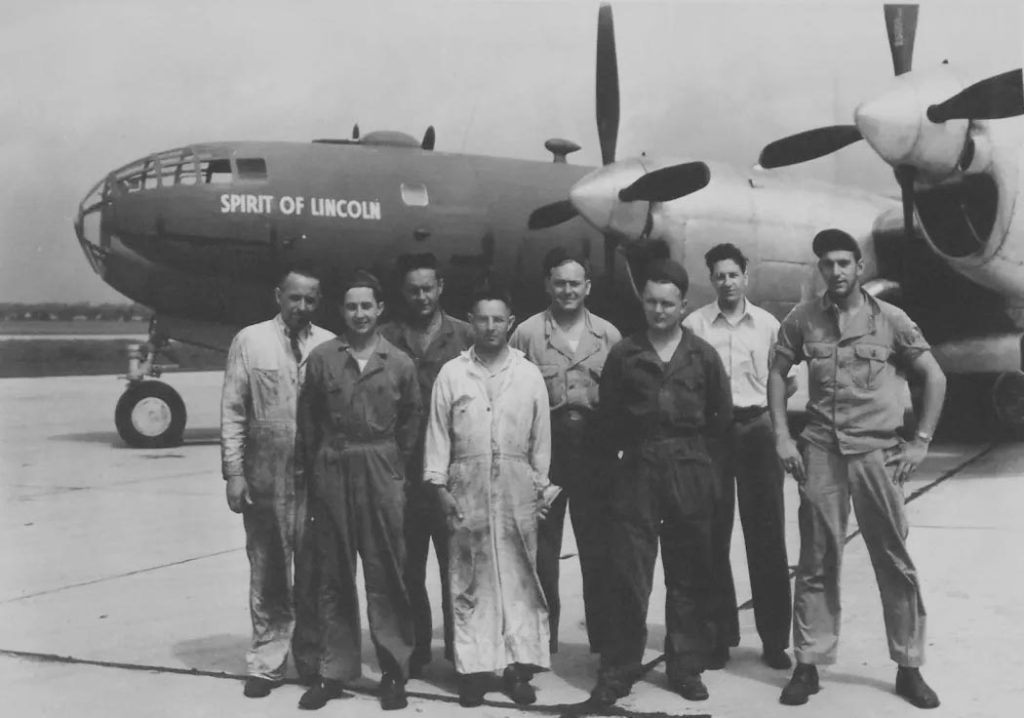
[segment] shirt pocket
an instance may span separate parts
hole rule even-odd
[[[881,379],[887,367],[892,351],[890,347],[872,344],[857,344],[853,346],[854,353],[851,369],[851,374],[854,384],[863,389],[876,389],[881,383]]]
[[[251,386],[253,401],[253,410],[257,419],[276,419],[282,412],[281,404],[283,397],[282,390],[283,372],[277,369],[269,368],[253,368],[251,372]]]
[[[562,407],[567,403],[566,386],[566,372],[564,367],[558,365],[548,364],[540,364],[538,367],[544,380],[547,390],[549,398],[549,407],[553,410]]]
[[[820,385],[832,385],[835,372],[835,357],[836,347],[833,343],[821,342],[809,342],[804,345],[803,352],[807,359],[810,382]]]

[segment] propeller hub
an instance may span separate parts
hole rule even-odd
[[[968,124],[967,120],[952,120],[939,124],[930,122],[925,115],[929,106],[959,91],[964,86],[945,65],[934,70],[910,72],[895,78],[887,91],[860,104],[855,111],[855,122],[865,140],[891,166],[913,166],[928,178],[941,179],[955,170],[966,139]]]
[[[642,234],[647,221],[649,203],[644,201],[624,202],[619,199],[619,192],[646,173],[646,169],[639,158],[631,158],[602,167],[581,178],[570,190],[570,200],[581,216],[590,224],[602,232],[624,238],[636,238]]]

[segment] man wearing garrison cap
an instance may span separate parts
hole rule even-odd
[[[681,325],[688,283],[685,269],[673,260],[658,260],[648,265],[640,280],[646,328],[622,340],[610,350],[599,384],[598,427],[603,462],[612,467],[609,538],[608,605],[617,606],[616,620],[609,621],[602,646],[599,679],[591,695],[592,702],[606,707],[629,693],[641,672],[641,660],[647,641],[646,618],[660,538],[666,588],[665,649],[670,686],[687,700],[706,700],[709,692],[700,677],[715,643],[716,589],[712,527],[718,482],[708,451],[708,439],[721,439],[733,421],[730,384],[719,356],[712,346]]]
[[[906,547],[907,526],[902,485],[925,457],[940,413],[945,391],[944,376],[919,329],[901,309],[867,295],[860,282],[864,267],[860,248],[852,236],[838,229],[827,229],[814,236],[812,247],[828,289],[822,297],[797,305],[781,324],[768,381],[768,400],[780,461],[799,483],[801,551],[796,577],[793,615],[794,653],[798,663],[779,700],[786,705],[804,704],[819,688],[817,666],[835,663],[840,625],[839,574],[851,501],[871,559],[882,600],[890,657],[898,664],[895,691],[919,708],[935,708],[940,700],[920,675],[925,641],[925,611],[916,570]],[[809,422],[796,443],[790,435],[786,415],[786,377],[793,364],[803,361],[808,363]],[[903,422],[902,379],[897,371],[909,371],[923,380],[924,396],[915,438],[905,443],[896,432]]]

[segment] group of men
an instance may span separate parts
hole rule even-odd
[[[646,327],[627,338],[584,306],[591,284],[587,260],[558,247],[546,255],[542,270],[551,305],[515,327],[510,298],[494,286],[472,297],[467,324],[442,312],[443,277],[432,254],[399,257],[404,316],[378,328],[384,294],[376,277],[360,271],[339,296],[345,331],[338,338],[310,323],[321,298],[318,278],[304,269],[289,270],[276,288],[279,316],[241,331],[230,347],[222,405],[223,470],[229,507],[243,515],[251,570],[250,598],[253,632],[245,696],[263,697],[283,679],[289,648],[301,680],[310,685],[298,705],[312,710],[339,696],[361,671],[356,557],[362,558],[370,632],[381,671],[380,701],[384,710],[406,706],[405,683],[431,661],[432,615],[425,585],[428,548],[432,542],[441,572],[445,656],[456,664],[460,705],[478,706],[500,672],[503,690],[519,705],[536,701],[531,675],[549,668],[558,645],[560,548],[567,507],[578,545],[589,647],[601,658],[591,703],[609,707],[643,675],[646,619],[660,539],[666,589],[665,652],[669,685],[689,701],[709,698],[701,673],[724,666],[740,639],[729,546],[737,497],[764,664],[787,670],[791,617],[797,665],[779,700],[798,705],[819,689],[816,665],[835,661],[839,624],[839,570],[851,497],[879,583],[891,656],[898,666],[895,691],[920,708],[939,705],[921,675],[925,614],[914,566],[907,552],[902,483],[924,458],[941,409],[946,382],[918,329],[901,310],[865,294],[859,283],[864,266],[856,240],[840,230],[824,230],[812,242],[827,289],[823,297],[798,305],[782,323],[747,300],[747,259],[733,244],[716,245],[704,257],[718,300],[685,316],[688,274],[675,260],[655,260],[637,277]],[[793,601],[784,535],[783,472],[799,482],[801,548]],[[792,364],[809,363],[809,421],[797,445],[789,433],[786,410]],[[924,397],[915,439],[902,441],[903,410],[897,384],[908,371],[924,379]]]

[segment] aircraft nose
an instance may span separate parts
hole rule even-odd
[[[619,192],[645,173],[645,168],[639,159],[630,159],[602,167],[581,178],[570,190],[570,201],[584,219],[600,231],[625,237],[639,237],[642,233],[647,219],[648,203],[643,201],[625,202],[619,199]]]
[[[102,276],[105,268],[105,260],[110,248],[110,236],[105,227],[105,212],[110,204],[109,176],[96,183],[80,202],[74,225],[76,236],[94,272]]]

